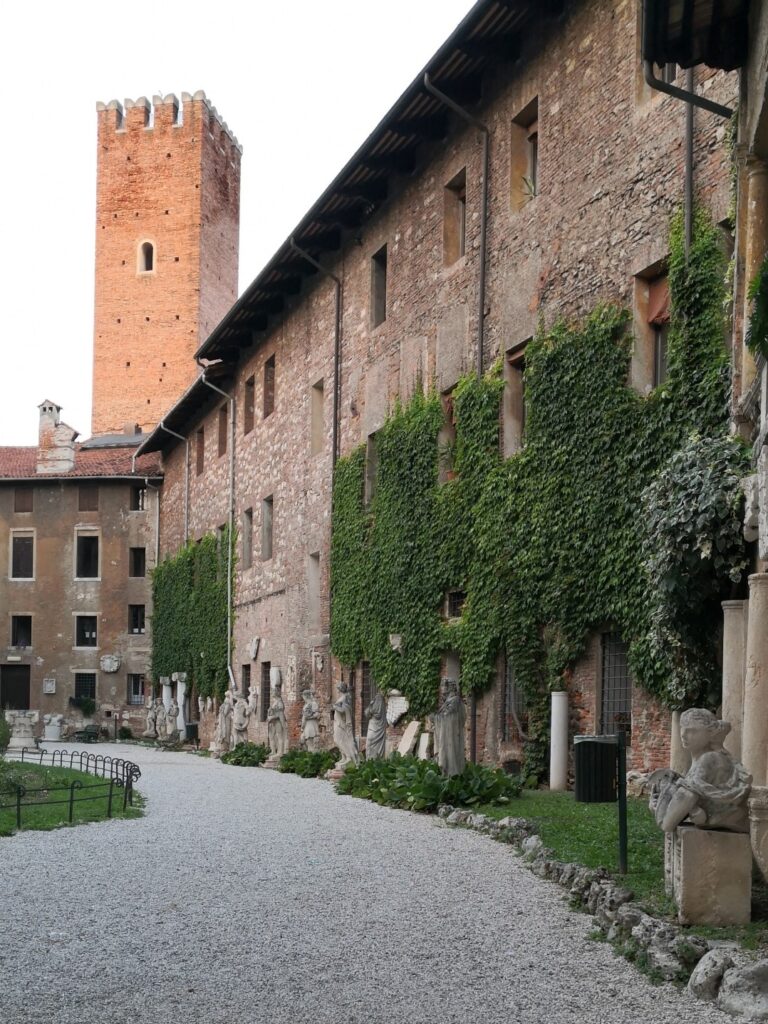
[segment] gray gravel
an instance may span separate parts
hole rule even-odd
[[[41,833],[29,832],[1,840],[0,913],[0,1019],[7,1024],[181,1024],[283,1024],[396,1024],[604,1022],[608,1024],[723,1024],[731,1019],[707,1004],[693,1002],[670,986],[653,987],[605,944],[589,941],[590,918],[568,911],[561,889],[534,877],[510,849],[470,831],[439,828],[434,819],[335,795],[328,783],[256,769],[240,769],[190,755],[103,744],[99,749],[137,760],[144,772],[140,787],[148,800],[146,817]]]

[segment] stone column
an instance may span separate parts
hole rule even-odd
[[[177,701],[179,708],[179,712],[177,718],[177,727],[183,740],[186,735],[185,705],[187,685],[187,677],[186,673],[177,673]]]
[[[768,573],[756,573],[749,577],[749,602],[746,659],[746,671],[744,687],[742,741],[742,763],[751,775],[755,786],[765,786],[768,779]]]
[[[741,600],[730,600],[722,602],[724,620],[723,635],[722,698],[722,718],[731,724],[731,730],[723,745],[737,760],[741,759],[745,658],[745,621],[748,602]]]
[[[680,717],[681,711],[672,711],[671,730],[670,757],[670,768],[681,775],[685,775],[691,766],[691,756],[689,751],[682,747],[680,732]]]
[[[172,701],[172,689],[170,677],[160,677],[159,681],[162,687],[162,700],[166,710],[170,708]]]
[[[768,248],[768,165],[761,160],[749,157],[747,164],[747,214],[745,260],[744,324],[745,334],[749,319],[749,307],[748,290],[758,271]],[[742,345],[742,370],[741,395],[745,395],[755,378],[756,370],[754,357],[747,347]]]
[[[551,791],[563,791],[567,790],[568,768],[568,695],[566,691],[553,691],[551,695],[551,728],[550,751],[550,774],[549,783]]]

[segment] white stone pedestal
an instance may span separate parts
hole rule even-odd
[[[551,695],[551,729],[549,786],[551,791],[563,791],[567,790],[568,772],[568,695],[566,691],[553,691]]]
[[[665,876],[672,881],[673,895],[678,911],[678,918],[681,924],[698,924],[722,927],[748,924],[751,916],[752,852],[749,835],[680,825],[668,840],[665,850]]]
[[[753,786],[748,803],[751,833],[751,842],[754,858],[764,878],[768,881],[768,787],[761,787]]]
[[[11,734],[8,745],[8,751],[18,750],[35,747],[34,728],[39,719],[39,711],[23,710],[16,711],[10,710],[5,712],[6,719],[11,729]]]

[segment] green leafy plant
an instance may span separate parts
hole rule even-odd
[[[257,744],[250,742],[238,743],[232,750],[221,755],[220,762],[230,765],[249,767],[259,766],[269,757],[269,747],[263,744]]]
[[[325,751],[310,752],[295,747],[282,756],[278,769],[281,773],[294,773],[304,778],[321,777],[334,766],[339,759],[340,753],[336,747]]]
[[[768,360],[768,257],[766,255],[755,278],[751,283],[748,292],[748,296],[752,303],[752,308],[745,340],[747,345],[753,353],[761,355]]]
[[[131,740],[133,737],[133,733],[131,728],[127,726],[121,726],[118,730],[118,738],[122,740]]]
[[[10,738],[10,728],[4,715],[0,715],[0,757],[7,748]]]

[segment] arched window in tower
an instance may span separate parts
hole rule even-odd
[[[138,256],[138,266],[139,272],[146,273],[154,271],[154,247],[151,242],[145,241],[140,244]]]

